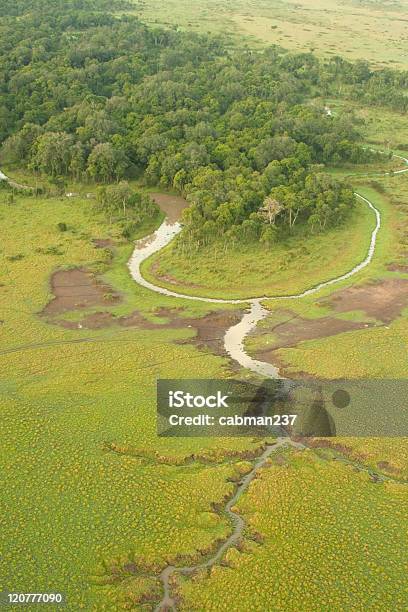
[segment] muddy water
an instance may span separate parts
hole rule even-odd
[[[239,323],[229,328],[226,333],[224,339],[224,345],[227,352],[233,360],[237,361],[241,366],[255,372],[260,375],[271,378],[279,378],[279,372],[277,368],[270,363],[258,361],[250,356],[246,351],[244,345],[244,340],[263,318],[267,316],[268,312],[262,305],[260,300],[255,300],[250,303],[250,309],[243,317]]]
[[[148,289],[167,296],[220,304],[247,304],[250,308],[244,315],[241,321],[227,330],[224,339],[225,349],[229,356],[243,367],[255,372],[259,375],[274,378],[279,378],[279,372],[278,368],[268,363],[258,361],[250,356],[245,350],[244,343],[246,337],[269,312],[262,307],[261,300],[288,300],[299,299],[315,293],[328,286],[349,278],[367,266],[372,260],[375,250],[378,232],[381,226],[381,215],[377,208],[366,198],[358,194],[355,194],[358,199],[373,211],[376,223],[371,235],[370,244],[365,259],[347,273],[314,286],[301,293],[283,296],[271,296],[249,297],[245,299],[226,299],[196,296],[188,295],[159,286],[145,279],[141,271],[141,265],[146,259],[166,246],[181,231],[182,227],[179,221],[175,220],[187,203],[183,201],[177,203],[176,212],[168,212],[172,205],[172,200],[163,200],[159,194],[155,194],[155,199],[163,209],[169,215],[154,234],[136,242],[134,251],[128,264],[131,275],[138,284]]]
[[[167,217],[157,230],[151,236],[142,239],[136,242],[136,246],[128,265],[132,278],[140,285],[158,293],[169,296],[213,303],[226,303],[235,304],[247,302],[249,300],[229,300],[185,295],[154,284],[143,277],[140,267],[145,260],[152,255],[163,248],[181,231],[182,227],[179,222],[170,222]]]
[[[183,197],[156,192],[149,194],[158,205],[165,214],[169,223],[172,224],[180,220],[183,210],[189,206],[189,204]]]

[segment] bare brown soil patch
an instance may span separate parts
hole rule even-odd
[[[159,317],[166,318],[167,322],[159,322],[149,321],[140,312],[135,311],[128,315],[118,317],[109,312],[104,311],[88,314],[79,321],[72,321],[61,319],[52,319],[53,323],[68,329],[100,329],[117,325],[127,328],[134,327],[145,330],[158,329],[183,329],[190,328],[196,332],[194,337],[178,341],[183,344],[191,344],[200,349],[207,349],[216,354],[226,356],[223,341],[226,330],[231,326],[239,322],[242,316],[242,311],[214,311],[200,318],[182,317],[183,308],[158,308],[155,313]],[[90,300],[85,305],[83,294],[81,294],[81,306],[78,306],[77,293],[73,296],[71,291],[68,296],[58,296],[49,304],[43,312],[49,315],[56,315],[80,307],[91,306],[100,304]],[[99,293],[89,291],[89,295],[92,300],[101,299],[106,306],[106,303]],[[97,291],[107,287],[97,285]],[[69,286],[78,289],[79,285],[70,285]],[[77,280],[83,277],[76,276]],[[64,291],[68,288],[64,285]],[[88,298],[88,293],[84,296]]]
[[[182,212],[189,204],[185,199],[179,196],[161,193],[150,193],[150,195],[160,208],[166,215],[170,223],[174,223],[180,219]]]
[[[67,329],[100,329],[108,327],[115,323],[115,317],[111,313],[107,312],[97,312],[89,315],[85,317],[80,321],[72,321],[60,319],[58,320],[54,320],[53,322]]]
[[[405,273],[408,273],[408,265],[394,263],[389,265],[388,264],[387,268],[389,271],[393,271]]]
[[[106,239],[92,239],[92,243],[94,244],[96,248],[108,248],[114,246],[114,242],[110,239],[108,238]]]
[[[129,315],[118,318],[116,322],[123,327],[137,327],[143,329],[156,329],[162,327],[160,324],[151,322],[147,319],[138,311],[135,311]]]
[[[212,353],[223,356],[227,355],[224,346],[224,337],[227,329],[236,324],[241,320],[243,314],[242,310],[238,311],[214,311],[201,318],[193,319],[184,319],[188,327],[193,327],[196,331],[196,337],[183,342],[192,343],[200,349],[209,349]]]
[[[402,279],[387,279],[380,282],[369,285],[351,287],[333,294],[329,299],[321,302],[330,306],[334,310],[338,312],[363,311],[369,316],[386,323],[391,321],[401,314],[402,310],[408,306],[408,280]]]
[[[102,283],[89,271],[85,269],[74,269],[55,272],[51,278],[51,286],[52,292],[55,296],[43,310],[41,314],[48,315],[57,315],[72,310],[116,303],[121,299],[119,295],[113,291],[110,287]]]
[[[349,331],[363,328],[368,326],[369,324],[361,322],[348,321],[331,317],[324,317],[316,319],[306,319],[301,317],[297,317],[293,312],[287,311],[287,320],[269,329],[264,327],[258,333],[272,332],[276,335],[276,339],[271,342],[267,349],[261,349],[266,352],[280,348],[286,348],[295,346],[303,341],[317,339],[335,335]]]
[[[333,336],[350,331],[366,328],[372,326],[372,323],[348,321],[331,317],[322,317],[318,319],[306,319],[289,310],[287,311],[277,311],[277,314],[284,314],[286,318],[284,321],[269,327],[258,328],[254,335],[262,335],[266,333],[273,333],[275,337],[268,346],[258,349],[255,354],[256,359],[270,363],[278,367],[281,374],[286,375],[286,370],[289,365],[285,363],[277,352],[280,348],[289,348],[296,347],[300,342]],[[290,373],[290,378],[303,378],[301,379],[313,378],[309,373],[299,371]]]
[[[72,321],[61,319],[53,320],[54,323],[68,329],[100,329],[110,327],[114,325],[119,325],[123,327],[137,327],[141,329],[155,329],[163,327],[163,325],[151,322],[144,317],[137,311],[134,312],[127,316],[117,317],[112,313],[105,311],[90,314],[84,317],[79,321]]]
[[[162,307],[156,308],[155,313],[155,315],[160,316],[158,317],[173,318],[179,316],[184,310],[184,308],[180,306],[176,307]]]

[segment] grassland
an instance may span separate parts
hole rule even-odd
[[[1,353],[0,398],[2,417],[2,445],[0,453],[2,489],[1,537],[2,572],[1,587],[26,591],[28,585],[45,591],[57,588],[68,593],[68,610],[116,608],[116,597],[132,598],[147,588],[138,576],[108,598],[110,568],[122,562],[141,558],[145,567],[159,567],[172,558],[197,554],[197,549],[209,547],[229,529],[227,521],[211,512],[211,502],[222,499],[233,487],[227,480],[234,472],[232,463],[178,467],[166,464],[199,451],[214,451],[221,462],[228,450],[254,449],[258,443],[235,440],[169,440],[157,438],[155,419],[156,379],[186,375],[209,378],[229,376],[227,360],[175,342],[193,336],[193,330],[123,328],[69,330],[48,323],[39,313],[51,298],[49,282],[52,271],[66,267],[84,266],[98,272],[122,294],[122,303],[105,307],[120,314],[138,309],[153,320],[164,321],[155,314],[158,306],[185,307],[184,314],[204,315],[208,306],[166,299],[139,288],[129,279],[125,263],[132,246],[122,242],[115,229],[94,213],[92,201],[82,197],[40,199],[18,196],[13,204],[7,204],[1,194],[0,213],[2,226],[0,307],[1,331]],[[116,243],[114,262],[106,262],[104,250],[95,248],[91,238],[113,238]],[[106,443],[116,443],[124,452],[107,451]],[[69,231],[61,233],[57,230],[57,223],[66,222]]]
[[[296,51],[311,51],[326,57],[340,55],[351,60],[364,59],[376,65],[404,68],[408,67],[408,45],[405,34],[408,11],[404,3],[398,0],[386,2],[346,0],[340,4],[334,0],[300,0],[295,3],[288,0],[233,0],[228,2],[215,0],[198,1],[170,0],[165,3],[155,0],[134,0],[136,13],[146,22],[171,27],[177,26],[186,29],[192,29],[202,32],[229,33],[238,44],[244,43],[256,47],[273,44]]]
[[[201,252],[189,254],[189,256],[179,255],[173,245],[146,261],[144,268],[145,276],[159,285],[170,287],[175,281],[180,292],[211,297],[243,298],[294,294],[299,293],[312,286],[340,275],[348,271],[364,258],[368,248],[371,232],[375,225],[375,218],[366,206],[359,202],[349,222],[341,228],[335,228],[320,236],[303,236],[299,233],[285,241],[279,242],[269,247],[258,244],[237,247],[226,252],[220,248],[206,249],[205,254]],[[168,282],[169,277],[173,283]]]
[[[390,150],[397,154],[407,157],[408,147],[408,127],[405,115],[386,108],[372,106],[368,107],[362,106],[355,102],[338,99],[335,100],[329,99],[325,102],[330,105],[334,112],[342,112],[352,113],[363,122],[364,139],[366,143],[371,145],[384,151]]]
[[[18,196],[12,205],[0,191],[0,220],[2,227],[0,295],[2,448],[0,452],[2,500],[0,553],[8,575],[2,575],[0,588],[58,590],[68,593],[68,610],[151,609],[161,596],[157,573],[168,563],[199,559],[232,529],[223,513],[213,511],[232,492],[237,474],[248,466],[230,454],[254,452],[260,441],[157,438],[155,424],[156,378],[220,378],[232,375],[228,360],[180,342],[195,334],[190,328],[174,329],[166,325],[159,308],[180,308],[181,317],[202,317],[216,306],[160,296],[135,285],[125,265],[133,246],[94,211],[92,199],[84,198],[89,186],[68,187],[81,195],[74,198],[35,198]],[[226,565],[213,567],[210,574],[179,581],[182,610],[265,609],[273,600],[275,609],[315,609],[318,601],[322,608],[338,609],[353,605],[405,609],[403,568],[406,490],[398,483],[373,484],[366,475],[340,463],[327,461],[311,450],[300,454],[283,454],[283,463],[274,460],[237,504],[248,525],[242,549],[229,551]],[[400,317],[385,325],[309,341],[278,352],[288,369],[325,377],[359,376],[406,377],[407,318]],[[165,324],[160,328],[67,329],[48,323],[40,313],[51,298],[50,277],[55,270],[76,267],[89,268],[121,295],[121,301],[103,308],[119,317],[138,310],[147,320]],[[406,208],[408,175],[377,180],[373,186],[362,179],[357,189],[382,209],[383,222],[374,263],[357,277],[360,284],[385,278],[406,278],[404,272],[388,270],[389,263],[406,264]],[[344,440],[351,458],[378,468],[386,460],[396,471],[396,479],[407,476],[408,459],[405,440]],[[346,241],[351,242],[348,261],[339,258],[330,273],[360,257],[372,219],[362,208],[353,225],[353,240],[340,233],[329,253],[337,255]],[[312,298],[289,306],[302,317],[336,316],[372,322],[360,312],[335,314]],[[249,282],[251,265],[263,270],[262,287],[268,287],[268,265],[254,257],[239,274],[242,286]],[[281,287],[300,286],[294,263],[280,276]],[[91,240],[106,237],[114,241],[113,258]],[[231,273],[225,260],[225,274],[233,292],[238,268]],[[380,138],[387,138],[393,126],[383,123]],[[315,250],[319,269],[327,261],[319,249]],[[263,346],[259,338],[248,342],[252,352]],[[220,284],[212,269],[208,288]],[[59,222],[67,223],[68,232],[58,232]],[[82,310],[82,315],[96,313],[97,307]],[[30,183],[29,176],[17,173],[15,177]],[[185,462],[193,453],[199,460]]]
[[[247,539],[243,547],[229,552],[224,566],[212,568],[210,575],[202,573],[190,581],[184,581],[179,590],[182,601],[181,609],[218,611],[227,609],[238,610],[293,610],[387,609],[403,610],[406,604],[405,578],[403,569],[405,552],[401,534],[405,532],[405,516],[407,508],[407,497],[403,485],[391,483],[378,485],[371,482],[366,473],[354,473],[352,467],[335,462],[327,462],[308,451],[283,455],[262,471],[238,504],[238,510],[248,520]],[[252,542],[250,538],[257,533],[262,535],[261,544]]]

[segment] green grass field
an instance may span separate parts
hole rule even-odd
[[[187,257],[179,254],[171,245],[164,251],[155,255],[144,264],[144,271],[146,277],[160,285],[174,288],[174,284],[162,279],[170,277],[176,282],[178,290],[188,294],[194,294],[210,297],[244,298],[294,294],[349,271],[357,263],[363,259],[367,250],[372,229],[376,226],[374,216],[365,205],[358,202],[350,221],[341,228],[336,228],[316,236],[302,236],[298,234],[287,240],[268,247],[258,244],[253,244],[224,252],[216,247],[210,250],[191,254]]]
[[[238,510],[248,521],[247,539],[241,549],[229,551],[225,565],[212,569],[208,576],[203,572],[190,581],[183,580],[179,591],[182,599],[181,610],[300,610],[381,609],[385,607],[401,610],[405,607],[404,545],[401,538],[404,527],[407,498],[403,485],[391,483],[377,485],[372,483],[366,473],[355,474],[352,467],[320,459],[311,452],[282,454],[279,462],[272,461],[270,466],[262,470],[248,492],[238,503]],[[255,533],[261,533],[263,537],[261,545],[249,539]]]
[[[49,279],[53,270],[81,265],[101,272],[123,296],[122,304],[106,308],[121,314],[137,309],[152,319],[163,320],[154,315],[158,306],[183,306],[185,315],[204,315],[209,308],[204,304],[166,299],[137,287],[129,278],[125,263],[132,249],[128,242],[117,246],[113,265],[103,260],[103,252],[95,248],[90,239],[111,237],[119,241],[114,229],[93,213],[92,202],[84,198],[41,199],[17,197],[14,205],[6,204],[2,196],[0,210],[3,235],[0,297],[1,341],[0,397],[3,439],[0,455],[3,496],[1,526],[2,536],[1,555],[8,568],[8,581],[0,587],[26,590],[28,583],[43,591],[59,588],[69,594],[69,610],[115,608],[116,597],[126,597],[119,588],[106,600],[106,591],[113,588],[104,575],[111,566],[129,559],[142,559],[146,567],[158,567],[178,555],[195,556],[198,548],[210,547],[215,539],[226,534],[229,521],[211,513],[211,502],[222,499],[233,486],[226,480],[235,472],[232,463],[221,464],[227,451],[253,449],[260,443],[242,440],[172,440],[157,438],[155,419],[156,379],[185,376],[187,366],[189,377],[214,378],[229,376],[228,360],[174,342],[193,335],[193,330],[121,328],[70,330],[48,324],[39,314],[50,298]],[[160,457],[179,458],[205,450],[215,450],[219,463],[179,468],[161,463]],[[106,441],[133,448],[133,454],[118,454],[104,450]],[[129,588],[134,599],[141,588],[136,577]],[[70,231],[61,234],[56,228],[59,221],[66,222]],[[59,254],[44,253],[50,247],[57,247]]]
[[[138,310],[151,321],[164,321],[157,314],[157,307],[182,307],[184,315],[203,316],[211,308],[205,304],[158,296],[133,284],[125,267],[132,245],[121,241],[115,228],[94,213],[92,201],[82,197],[39,199],[18,196],[14,204],[0,203],[3,230],[1,288],[2,368],[0,390],[3,416],[2,475],[7,495],[3,497],[2,552],[15,590],[34,583],[41,590],[59,589],[69,593],[69,609],[151,609],[140,601],[160,599],[159,570],[167,563],[183,559],[194,560],[231,531],[228,519],[212,511],[212,505],[231,493],[238,460],[227,459],[230,452],[254,450],[259,443],[248,440],[172,440],[157,438],[155,428],[155,386],[157,377],[219,378],[231,375],[229,361],[176,342],[195,333],[187,329],[130,329],[70,330],[48,324],[39,314],[50,298],[49,278],[53,270],[81,265],[98,272],[122,297],[122,303],[105,307],[119,316]],[[290,469],[271,467],[239,504],[253,531],[261,532],[266,544],[259,545],[246,538],[243,551],[230,550],[227,558],[228,568],[215,567],[209,576],[181,582],[182,609],[222,609],[225,593],[233,591],[239,611],[247,600],[264,607],[264,597],[273,597],[280,606],[287,607],[289,592],[281,587],[278,594],[268,588],[256,596],[253,583],[242,578],[260,572],[267,584],[293,573],[296,596],[301,598],[299,541],[313,560],[315,554],[311,526],[295,529],[289,550],[274,545],[281,525],[278,512],[263,511],[275,487],[281,512],[297,492],[299,505],[292,503],[286,524],[300,525],[306,513],[309,521],[317,520],[315,508],[322,495],[329,508],[332,500],[355,498],[355,511],[346,508],[312,528],[328,532],[316,563],[330,579],[338,569],[335,553],[340,537],[345,552],[353,550],[352,571],[370,592],[388,602],[401,580],[397,564],[390,566],[383,586],[379,589],[380,557],[398,559],[404,498],[398,485],[384,485],[380,489],[345,468],[298,456]],[[283,360],[295,370],[300,368],[320,376],[377,375],[378,350],[381,346],[381,373],[404,376],[403,338],[407,335],[406,321],[398,320],[387,331],[374,329],[306,343],[304,347],[281,350]],[[365,187],[359,187],[382,208],[385,222],[374,264],[359,280],[382,276],[386,264],[394,259],[403,217],[394,202]],[[352,455],[374,465],[384,460],[405,471],[404,445],[377,441],[354,440],[350,445]],[[341,592],[334,589],[329,598],[314,582],[304,601],[321,599],[326,605],[344,603]],[[91,240],[108,237],[116,241],[113,263]],[[214,455],[209,463],[177,464],[193,452]],[[384,538],[365,527],[380,515],[387,521]],[[311,300],[293,305],[306,316],[320,316],[319,310]],[[356,239],[373,222],[362,210],[354,228]],[[393,198],[405,199],[405,178],[392,178]],[[68,232],[57,232],[58,221],[68,223]],[[389,524],[389,504],[398,509]],[[303,497],[300,483],[308,483],[308,496]],[[358,535],[358,549],[353,549],[353,533]],[[353,532],[344,527],[351,516]],[[138,568],[136,574],[125,569],[132,564]],[[358,514],[369,505],[370,515]],[[362,574],[367,561],[372,571]],[[119,452],[108,451],[107,442]],[[276,577],[276,557],[280,574]]]
[[[288,0],[263,0],[259,2],[244,0],[221,1],[211,0],[198,1],[170,0],[165,3],[155,0],[134,0],[135,7],[134,12],[148,23],[198,31],[230,34],[237,43],[256,47],[275,44],[294,51],[313,51],[325,57],[340,55],[350,60],[363,59],[377,65],[406,68],[408,64],[408,45],[405,33],[408,14],[406,5],[400,0],[385,2],[347,0],[340,5],[334,0],[300,0],[295,3]]]

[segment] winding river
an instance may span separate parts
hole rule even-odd
[[[227,330],[224,339],[224,347],[229,356],[242,366],[262,376],[274,378],[281,378],[277,367],[271,364],[255,360],[246,351],[244,345],[245,339],[261,320],[268,315],[268,310],[262,306],[262,301],[277,300],[297,300],[315,293],[328,286],[338,283],[351,277],[370,264],[375,251],[378,233],[381,226],[381,213],[370,200],[359,194],[355,193],[360,202],[369,207],[375,218],[375,226],[371,234],[370,244],[365,258],[349,271],[342,275],[316,285],[298,294],[278,296],[251,296],[241,299],[226,299],[189,295],[156,285],[145,278],[141,270],[141,264],[149,257],[169,244],[182,229],[182,225],[174,214],[168,214],[158,229],[151,235],[136,242],[135,248],[128,264],[132,278],[140,285],[148,289],[167,296],[219,304],[247,304],[248,308],[240,322]],[[405,168],[392,172],[379,173],[379,176],[394,175],[400,175],[408,172],[408,159],[398,155],[392,156],[404,162]],[[0,181],[6,181],[12,186],[24,189],[30,189],[24,185],[20,185],[7,176],[0,169]]]
[[[189,295],[156,285],[145,278],[142,273],[141,266],[146,259],[170,243],[173,239],[182,229],[181,223],[177,220],[170,221],[167,217],[152,236],[137,241],[133,254],[128,264],[131,275],[138,284],[148,289],[167,296],[219,304],[247,304],[249,308],[239,323],[228,329],[224,338],[224,347],[229,356],[243,367],[263,376],[275,378],[281,378],[278,368],[274,365],[256,360],[247,353],[244,346],[245,339],[261,320],[267,316],[268,312],[262,305],[262,301],[277,300],[297,300],[316,293],[322,289],[345,280],[356,274],[370,264],[374,255],[378,235],[381,225],[381,216],[380,212],[371,201],[356,192],[355,195],[359,201],[371,210],[375,219],[375,226],[372,232],[367,254],[363,260],[347,272],[339,276],[311,287],[301,293],[281,296],[251,296],[241,299],[226,299]],[[404,168],[391,174],[400,174],[408,172],[408,168]],[[400,159],[408,166],[408,159],[398,156],[393,156]],[[383,173],[387,175],[392,173]]]
[[[370,243],[365,258],[350,270],[342,275],[316,285],[298,294],[283,296],[269,296],[249,297],[245,299],[225,299],[188,295],[156,285],[144,278],[140,266],[146,259],[166,246],[183,228],[178,220],[169,221],[167,217],[154,234],[137,242],[132,256],[128,264],[133,279],[143,287],[167,296],[220,304],[247,304],[248,308],[239,322],[227,330],[224,337],[224,347],[229,356],[243,367],[248,369],[261,376],[272,378],[282,378],[277,367],[272,364],[256,360],[247,353],[244,344],[246,337],[269,312],[262,305],[262,301],[273,300],[296,300],[318,292],[322,289],[348,279],[369,265],[374,256],[378,235],[381,225],[381,213],[370,200],[355,192],[357,199],[372,211],[375,221],[375,226],[371,234]],[[176,602],[171,593],[171,579],[175,573],[189,575],[201,569],[209,568],[218,563],[228,549],[237,544],[243,533],[245,526],[244,519],[231,509],[256,476],[259,469],[263,467],[271,454],[283,447],[291,446],[301,449],[306,448],[302,443],[293,441],[288,437],[279,437],[274,445],[268,445],[255,462],[251,470],[238,485],[233,496],[227,502],[224,509],[233,526],[233,531],[210,558],[203,562],[190,566],[181,566],[167,565],[159,576],[164,590],[162,599],[156,608],[156,612],[177,609]],[[391,173],[385,173],[383,175],[408,173],[408,167]],[[398,156],[393,156],[403,161],[408,166],[408,159]]]
[[[261,296],[244,299],[222,299],[188,295],[158,286],[144,278],[140,266],[146,259],[166,246],[183,228],[176,218],[167,217],[160,226],[152,235],[138,241],[128,265],[132,277],[139,285],[163,295],[210,303],[225,304],[247,304],[248,308],[239,323],[229,328],[224,335],[224,346],[230,357],[244,367],[263,377],[281,378],[278,368],[271,364],[258,361],[250,356],[245,350],[244,341],[247,336],[269,312],[262,305],[262,301],[273,300],[297,300],[315,293],[328,286],[338,283],[351,277],[370,264],[376,248],[377,238],[381,225],[381,214],[372,202],[360,194],[354,193],[360,202],[372,211],[375,219],[375,226],[372,231],[369,247],[365,258],[349,271],[342,275],[311,287],[301,293],[283,296]],[[176,609],[176,602],[171,593],[171,579],[175,573],[189,575],[201,569],[209,568],[219,562],[229,548],[237,544],[243,533],[245,526],[244,519],[232,509],[256,476],[259,469],[263,467],[272,453],[284,447],[290,446],[300,449],[306,448],[302,443],[293,441],[288,437],[277,438],[273,445],[267,445],[260,456],[254,462],[251,470],[245,475],[237,486],[233,495],[226,503],[224,511],[231,521],[233,529],[229,537],[219,545],[211,557],[201,563],[190,566],[179,566],[169,565],[164,568],[159,577],[163,588],[163,597],[156,608],[156,612]],[[0,171],[0,180],[8,181],[11,185],[18,186],[14,182]],[[402,174],[408,172],[408,167],[402,169],[389,174]],[[408,159],[395,155],[394,157],[402,160],[407,167]]]

